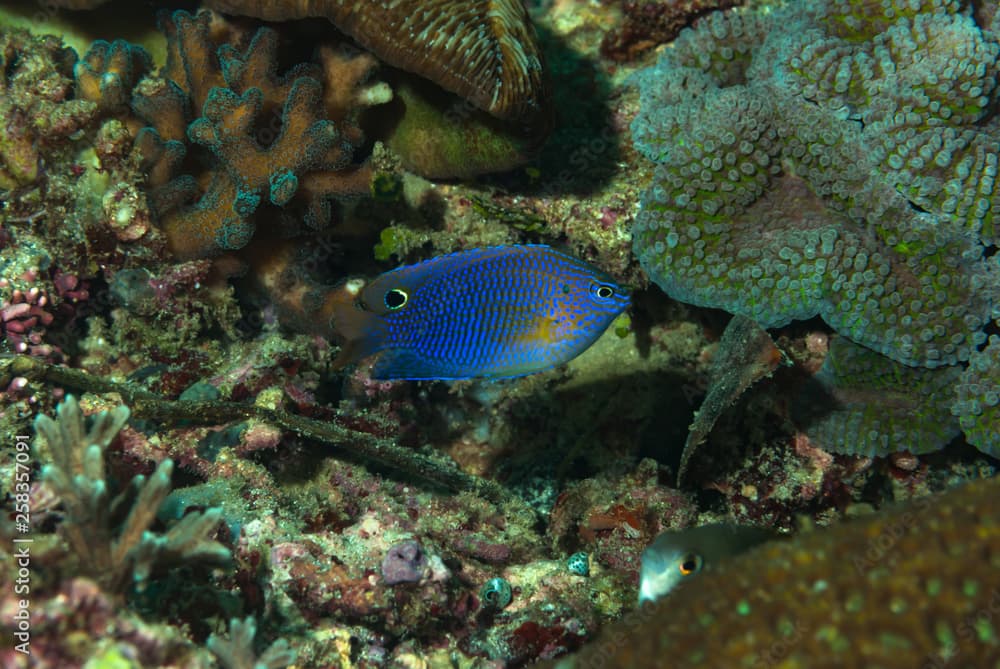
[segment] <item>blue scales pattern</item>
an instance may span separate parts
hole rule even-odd
[[[345,317],[373,320],[359,330],[368,340],[355,346],[361,357],[380,352],[372,377],[382,379],[456,379],[478,377],[497,378],[518,376],[544,370],[572,359],[588,348],[629,304],[628,293],[603,272],[582,261],[542,245],[492,247],[459,252],[389,271],[364,287],[354,313]]]

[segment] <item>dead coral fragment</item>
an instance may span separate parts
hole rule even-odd
[[[620,4],[624,15],[621,25],[607,33],[602,40],[601,51],[603,55],[617,61],[632,61],[659,44],[673,40],[683,28],[699,17],[714,10],[729,8],[741,4],[744,0],[621,0]]]
[[[93,119],[96,105],[88,100],[71,99],[73,82],[70,77],[76,57],[72,49],[64,48],[56,36],[33,36],[26,31],[0,29],[0,191],[13,189],[34,183],[39,177],[40,161]]]
[[[57,409],[57,420],[41,414],[35,421],[36,433],[45,439],[51,463],[42,467],[42,478],[62,499],[66,516],[60,529],[75,554],[79,557],[82,570],[110,592],[123,593],[134,583],[141,586],[156,568],[199,561],[219,565],[228,563],[231,557],[227,548],[210,538],[219,522],[222,510],[215,509],[189,514],[162,536],[149,531],[160,505],[171,489],[172,460],[164,460],[150,477],[136,476],[126,490],[112,496],[105,476],[104,453],[131,415],[129,409],[123,406],[96,415],[89,431],[85,431],[85,419],[75,398],[69,395]]]
[[[719,417],[752,385],[761,379],[770,376],[785,359],[785,355],[775,344],[767,332],[751,319],[737,315],[731,319],[722,336],[712,364],[709,389],[690,427],[678,470],[678,483],[683,482],[692,456],[708,436]]]

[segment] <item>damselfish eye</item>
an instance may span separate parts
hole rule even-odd
[[[408,294],[404,291],[400,289],[390,289],[385,293],[384,302],[386,307],[391,310],[397,310],[403,307],[406,303],[408,299]]]
[[[682,576],[686,576],[694,574],[701,570],[703,563],[701,556],[693,553],[685,554],[678,565],[678,569]]]
[[[596,284],[592,286],[591,291],[593,295],[600,299],[605,300],[612,298],[615,294],[615,288],[606,284]]]

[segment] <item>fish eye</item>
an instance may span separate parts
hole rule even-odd
[[[691,575],[700,571],[703,565],[703,560],[700,555],[693,553],[685,554],[677,567],[682,576],[686,576]]]
[[[615,295],[615,291],[614,287],[607,284],[594,284],[591,289],[592,294],[599,299],[606,300],[611,298]]]
[[[384,303],[387,308],[391,310],[397,310],[403,307],[408,302],[408,294],[402,289],[395,288],[387,291],[384,297]]]

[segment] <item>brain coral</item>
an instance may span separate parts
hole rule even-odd
[[[637,149],[659,164],[634,226],[634,250],[650,277],[673,298],[754,318],[766,328],[819,315],[840,334],[909,366],[936,367],[966,361],[985,340],[984,328],[996,314],[998,279],[996,261],[985,256],[985,248],[997,242],[996,215],[1000,194],[995,182],[1000,131],[996,118],[998,42],[990,31],[979,28],[963,2],[940,0],[840,0],[732,10],[707,17],[695,29],[685,31],[655,66],[637,75],[642,107],[631,128]]]

